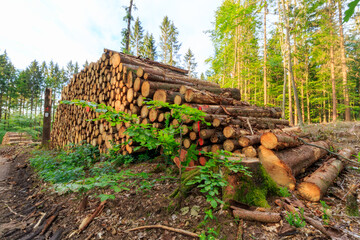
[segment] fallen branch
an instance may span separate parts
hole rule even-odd
[[[76,231],[80,234],[91,222],[104,208],[104,206],[106,203],[106,201],[104,201],[100,203],[100,204],[93,213],[84,218],[84,219],[80,225],[78,231]]]
[[[236,240],[243,240],[243,222],[242,218],[239,222],[238,227]]]
[[[233,210],[233,215],[236,217],[246,220],[263,222],[270,223],[274,223],[279,222],[281,221],[281,217],[279,213],[268,212],[252,211],[239,208],[231,206],[231,207]]]
[[[328,232],[319,221],[315,220],[304,214],[303,217],[306,222],[311,225],[325,235],[332,239],[336,238]],[[292,206],[284,202],[277,201],[276,204],[282,206],[280,207],[284,207],[288,212],[293,212],[291,213],[297,212],[298,214],[298,211]]]
[[[307,223],[311,225],[325,235],[331,238],[332,239],[335,237],[329,233],[323,226],[320,222],[309,217],[305,215],[304,214],[304,219]]]
[[[199,238],[199,235],[192,232],[180,229],[170,227],[161,225],[150,225],[146,226],[143,226],[135,228],[130,229],[125,231],[126,232],[134,231],[138,230],[154,228],[158,228],[170,231],[175,232],[186,235],[193,237]]]
[[[360,164],[360,163],[343,156],[327,149],[321,146],[320,146],[306,142],[305,140],[299,137],[297,137],[298,139],[306,145],[307,145],[319,148],[325,150],[329,153],[339,157],[345,160],[353,163]]]
[[[16,215],[23,217],[26,217],[22,215],[18,213],[17,213],[11,209],[11,208],[8,204],[4,202],[4,205],[8,208],[10,212]]]
[[[53,215],[46,221],[46,222],[44,227],[40,234],[41,235],[43,235],[45,233],[52,223],[56,218],[58,215],[58,213],[57,213]]]

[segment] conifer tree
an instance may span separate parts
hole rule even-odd
[[[135,55],[138,56],[141,54],[141,48],[143,45],[143,29],[140,22],[139,18],[137,18],[133,27],[131,37],[131,47]]]
[[[174,60],[178,57],[178,52],[181,46],[181,45],[178,41],[178,35],[179,33],[173,22],[166,16],[165,16],[160,26],[161,33],[160,40],[160,46],[161,54],[160,52],[161,61],[164,63],[172,65],[176,65],[178,61]]]
[[[146,58],[148,58],[152,60],[155,60],[157,56],[156,49],[155,40],[152,34],[149,34],[148,31],[145,35],[143,44],[141,48],[140,49],[140,55]]]
[[[190,48],[189,48],[187,52],[185,53],[184,60],[184,68],[188,70],[188,76],[191,77],[196,77],[197,73],[195,71],[197,64],[195,61],[195,57]]]

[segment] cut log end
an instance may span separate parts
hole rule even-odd
[[[316,184],[309,182],[302,182],[297,187],[300,194],[304,199],[311,201],[319,201],[321,198],[321,193],[320,189]]]
[[[270,132],[266,132],[268,133],[264,133],[261,137],[261,143],[265,148],[270,149],[275,149],[278,144],[278,140],[275,134],[274,134]]]
[[[259,158],[263,166],[272,179],[279,185],[282,186],[287,187],[291,190],[294,190],[296,181],[291,172],[291,169],[278,158],[272,151],[268,149],[263,146],[259,146]]]
[[[166,91],[160,89],[158,90],[154,93],[153,100],[157,101],[166,102],[167,100],[167,96]]]

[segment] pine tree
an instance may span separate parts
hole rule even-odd
[[[191,77],[196,77],[197,73],[195,71],[197,64],[195,61],[195,57],[190,48],[189,48],[187,52],[185,53],[184,60],[184,66],[188,71],[188,76]]]
[[[161,55],[160,53],[161,61],[164,63],[172,65],[176,65],[177,63],[175,59],[178,57],[178,52],[181,46],[177,39],[178,39],[178,35],[179,33],[173,22],[166,16],[165,16],[160,27],[161,32],[160,41],[160,45]]]
[[[139,18],[137,18],[133,27],[131,37],[131,47],[133,50],[135,55],[139,56],[141,53],[141,48],[143,45],[143,29],[140,22]]]
[[[140,49],[140,55],[146,58],[148,58],[152,60],[155,60],[157,56],[156,51],[155,39],[154,38],[152,34],[149,35],[148,31],[145,35],[143,44],[141,48]]]

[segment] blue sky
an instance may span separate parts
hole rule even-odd
[[[13,63],[17,68],[24,69],[35,59],[41,62],[53,60],[63,66],[71,60],[78,61],[81,65],[86,61],[96,61],[101,55],[104,48],[120,50],[121,30],[125,25],[123,18],[125,12],[122,6],[129,5],[129,0],[30,0],[1,0],[0,27],[0,51],[2,52],[6,49]],[[205,65],[204,60],[213,54],[213,48],[209,36],[203,32],[211,29],[215,11],[222,1],[218,0],[184,0],[180,1],[170,0],[134,0],[137,9],[134,13],[134,18],[139,17],[145,31],[152,32],[158,45],[162,18],[166,15],[172,20],[179,31],[179,40],[182,44],[180,52],[183,56],[187,49],[191,48],[198,63],[197,72],[203,72],[209,67]]]

